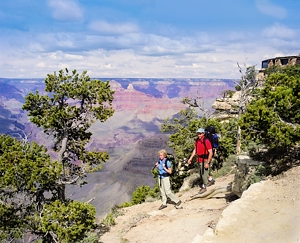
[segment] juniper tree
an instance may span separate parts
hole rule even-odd
[[[84,71],[79,77],[75,69],[70,76],[66,68],[65,72],[60,70],[58,74],[48,75],[45,81],[45,87],[46,95],[41,95],[37,92],[28,94],[23,109],[29,111],[30,120],[38,126],[43,128],[44,132],[53,138],[54,149],[57,153],[57,160],[51,160],[46,148],[35,143],[29,143],[25,140],[19,141],[8,136],[0,136],[0,238],[4,243],[23,239],[26,235],[30,235],[32,242],[40,239],[44,242],[74,242],[84,238],[86,234],[95,224],[95,208],[88,203],[76,202],[65,197],[65,184],[83,184],[82,179],[86,173],[96,171],[101,168],[101,163],[108,159],[107,152],[87,151],[86,146],[92,134],[88,130],[95,120],[105,121],[113,114],[112,103],[114,91],[110,89],[109,82],[103,82],[99,80],[91,80]]]
[[[274,74],[267,69],[268,75],[263,88],[259,90],[256,98],[247,107],[246,113],[242,115],[240,123],[242,128],[245,132],[245,137],[264,144],[268,148],[276,148],[276,150],[285,150],[289,147],[293,147],[300,142],[300,65],[295,66],[289,66],[285,68],[277,69]]]
[[[53,138],[53,150],[57,152],[57,160],[62,166],[62,172],[57,182],[60,186],[58,198],[62,201],[66,201],[65,190],[66,184],[76,184],[80,185],[86,183],[81,179],[88,173],[95,172],[102,168],[102,162],[105,162],[109,157],[107,152],[91,151],[86,150],[92,134],[89,129],[96,120],[103,122],[113,115],[112,103],[114,91],[110,89],[109,81],[103,82],[99,80],[92,80],[85,70],[80,76],[75,69],[70,75],[68,69],[65,69],[53,74],[48,74],[45,80],[45,88],[46,94],[42,95],[37,91],[34,93],[29,93],[25,98],[25,103],[22,108],[27,111],[31,122],[42,128],[45,133]]]
[[[237,107],[232,108],[236,109],[237,115],[237,119],[238,121],[245,112],[246,112],[247,106],[250,102],[253,97],[254,93],[258,86],[258,81],[256,78],[257,71],[255,70],[255,66],[248,66],[248,68],[245,64],[245,70],[238,64],[239,71],[241,74],[241,79],[236,84],[236,90],[240,91],[240,94]],[[242,131],[240,126],[237,123],[236,148],[236,154],[240,154],[241,152],[242,134],[241,136]]]
[[[46,148],[34,142],[30,143],[24,140],[20,141],[5,135],[0,135],[0,238],[1,242],[17,242],[27,236],[34,242],[40,240],[43,242],[74,242],[85,237],[86,233],[95,225],[95,208],[90,204],[68,200],[64,202],[58,200],[58,195],[59,187],[57,182],[62,170],[62,166],[56,161],[51,160]]]

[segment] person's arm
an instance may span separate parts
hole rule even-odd
[[[213,156],[212,149],[209,149],[208,151],[209,155],[208,153],[208,158],[204,165],[204,168],[207,168],[205,169],[209,168],[209,165],[212,159],[212,154]]]
[[[158,163],[157,161],[152,169],[153,170],[156,168],[158,168]]]
[[[195,147],[189,159],[188,160],[188,164],[191,164],[192,160],[196,153],[196,150]]]
[[[167,163],[169,162],[168,167],[168,168],[165,167],[165,163],[163,164],[163,168],[168,174],[172,174],[172,170],[170,162],[168,160]]]
[[[208,152],[209,153],[207,162],[210,163],[212,159],[213,153],[212,149],[209,149]]]

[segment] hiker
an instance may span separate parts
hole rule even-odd
[[[159,159],[157,163],[155,164],[158,169],[158,173],[159,173],[158,177],[158,181],[160,189],[162,200],[162,204],[159,208],[159,210],[161,210],[167,207],[167,197],[171,199],[175,204],[175,207],[177,207],[181,204],[181,200],[179,200],[171,190],[171,186],[169,177],[172,172],[171,162],[167,159],[167,151],[165,150],[160,150],[158,153]]]
[[[197,155],[197,159],[199,170],[200,178],[200,180],[201,178],[203,183],[200,190],[199,193],[200,194],[204,193],[207,189],[206,188],[208,183],[209,169],[209,165],[212,159],[213,152],[212,151],[212,146],[209,140],[210,139],[205,139],[205,131],[202,127],[197,130],[197,135],[198,137],[195,142],[195,147],[188,161],[188,164],[191,164],[192,160],[195,155]]]

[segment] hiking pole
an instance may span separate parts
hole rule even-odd
[[[152,169],[153,171],[156,167],[156,163]]]

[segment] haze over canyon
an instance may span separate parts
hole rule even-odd
[[[226,79],[180,79],[120,78],[110,79],[98,78],[103,81],[110,80],[111,89],[115,90],[113,105],[115,112],[113,116],[103,123],[98,122],[94,123],[91,129],[93,135],[89,145],[89,149],[96,149],[109,152],[110,158],[104,165],[104,169],[87,177],[89,183],[81,188],[69,187],[68,191],[73,199],[85,201],[94,198],[92,203],[97,209],[97,216],[103,216],[115,205],[131,200],[131,194],[137,186],[144,184],[152,186],[154,182],[151,170],[157,158],[157,151],[162,148],[167,148],[168,135],[160,133],[160,127],[164,119],[172,117],[187,106],[180,102],[186,96],[193,98],[200,97],[206,108],[210,109],[213,102],[225,90],[233,90],[236,80]],[[18,137],[28,136],[30,141],[35,141],[48,147],[51,155],[55,156],[51,152],[52,142],[51,137],[46,136],[42,131],[29,121],[25,111],[21,109],[24,102],[24,98],[28,93],[37,91],[41,94],[45,94],[43,79],[8,79],[0,78],[0,133]]]

